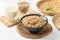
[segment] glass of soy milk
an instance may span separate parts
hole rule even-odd
[[[5,9],[7,17],[9,17],[14,18],[17,14],[17,7],[13,6],[7,6]]]

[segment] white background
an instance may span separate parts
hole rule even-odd
[[[38,39],[31,39],[25,38],[21,36],[17,33],[16,28],[18,26],[14,26],[10,28],[6,27],[3,23],[0,23],[0,40],[60,40],[60,31],[56,29],[56,28],[52,22],[52,17],[48,16],[45,16],[48,18],[49,22],[52,26],[53,30],[52,29],[52,34],[51,32],[48,36]],[[13,5],[17,6],[17,4],[19,1],[23,1],[21,0],[0,0],[0,16],[6,15],[5,10],[4,10],[7,5]],[[30,9],[32,9],[38,12],[40,11],[37,10],[36,3],[39,1],[37,0],[27,0],[25,1],[29,2],[30,6]]]

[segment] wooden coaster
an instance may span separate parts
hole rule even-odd
[[[30,33],[28,30],[23,27],[23,25],[19,24],[17,26],[17,32],[21,35],[25,37],[35,39],[36,38],[40,38],[46,36],[51,33],[52,29],[52,26],[49,24],[46,25],[39,33],[35,34]]]
[[[4,24],[9,27],[16,25],[17,23],[14,19],[4,16],[3,15],[0,19],[0,21]]]
[[[52,19],[52,21],[56,27],[56,28],[60,30],[60,14],[55,15]]]

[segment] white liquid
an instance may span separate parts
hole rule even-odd
[[[17,8],[13,6],[8,6],[7,8],[6,6],[6,10],[5,8],[7,16],[12,18],[16,16],[17,14]]]

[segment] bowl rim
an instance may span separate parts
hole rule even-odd
[[[23,26],[24,24],[23,25],[22,21],[25,17],[32,16],[40,16],[44,17],[46,22],[43,26],[42,26],[43,28],[46,24],[47,26],[48,20],[46,17],[39,14],[28,14],[24,16],[23,16],[20,21]],[[34,29],[36,28],[29,27],[27,27],[27,28],[31,28]],[[37,28],[41,28],[42,27],[37,27]],[[25,29],[26,27],[25,25]]]

